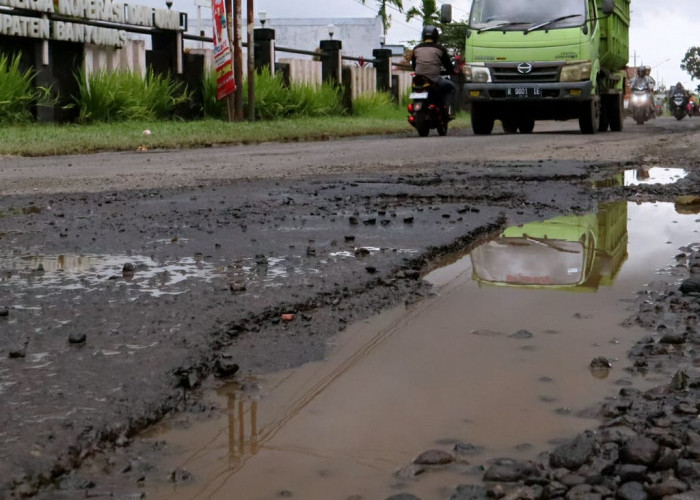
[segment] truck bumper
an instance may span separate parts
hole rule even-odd
[[[494,118],[499,119],[507,118],[516,114],[525,115],[537,120],[566,120],[578,117],[584,103],[588,102],[594,97],[592,82],[554,83],[530,83],[520,82],[516,84],[500,83],[464,83],[464,92],[467,103],[473,107],[478,106],[483,110],[487,110]]]
[[[556,83],[530,83],[520,82],[516,84],[502,83],[464,83],[465,95],[471,101],[531,102],[557,100],[562,101],[585,101],[591,98],[593,90],[593,82],[588,81],[584,82]]]

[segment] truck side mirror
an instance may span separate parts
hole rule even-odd
[[[452,8],[451,4],[442,4],[441,7],[441,14],[440,19],[442,24],[448,24],[452,22]]]
[[[602,0],[602,11],[605,15],[609,15],[613,14],[615,9],[615,5],[614,0]]]

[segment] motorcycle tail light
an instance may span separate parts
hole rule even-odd
[[[413,111],[413,104],[411,103],[409,104],[408,105],[408,110],[411,114]]]
[[[415,117],[414,116],[410,116],[408,119],[409,122],[412,123],[415,121]]]

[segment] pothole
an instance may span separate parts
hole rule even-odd
[[[470,482],[470,467],[494,457],[530,458],[552,447],[552,440],[570,437],[594,424],[586,410],[618,392],[621,385],[648,387],[660,383],[653,377],[628,373],[626,354],[645,331],[620,325],[630,313],[635,295],[660,274],[673,277],[680,271],[673,264],[679,247],[697,240],[700,224],[696,216],[678,214],[669,203],[641,204],[618,202],[601,205],[596,213],[562,217],[507,228],[493,240],[427,276],[435,285],[436,296],[411,307],[398,308],[352,327],[338,337],[326,361],[220,388],[206,395],[222,409],[222,418],[198,422],[165,422],[145,438],[169,443],[160,467],[165,471],[187,469],[196,479],[190,484],[149,483],[148,498],[273,498],[282,495],[313,500],[332,498],[384,498],[400,491],[431,499],[459,483]],[[478,450],[467,462],[412,477],[409,465],[420,452],[437,448],[449,452],[459,449]],[[603,373],[591,369],[591,361],[604,356],[613,366]]]

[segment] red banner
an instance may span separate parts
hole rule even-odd
[[[217,99],[219,100],[233,93],[236,88],[233,72],[233,65],[227,26],[227,21],[224,0],[212,0],[214,49],[213,53],[215,70],[217,79]]]

